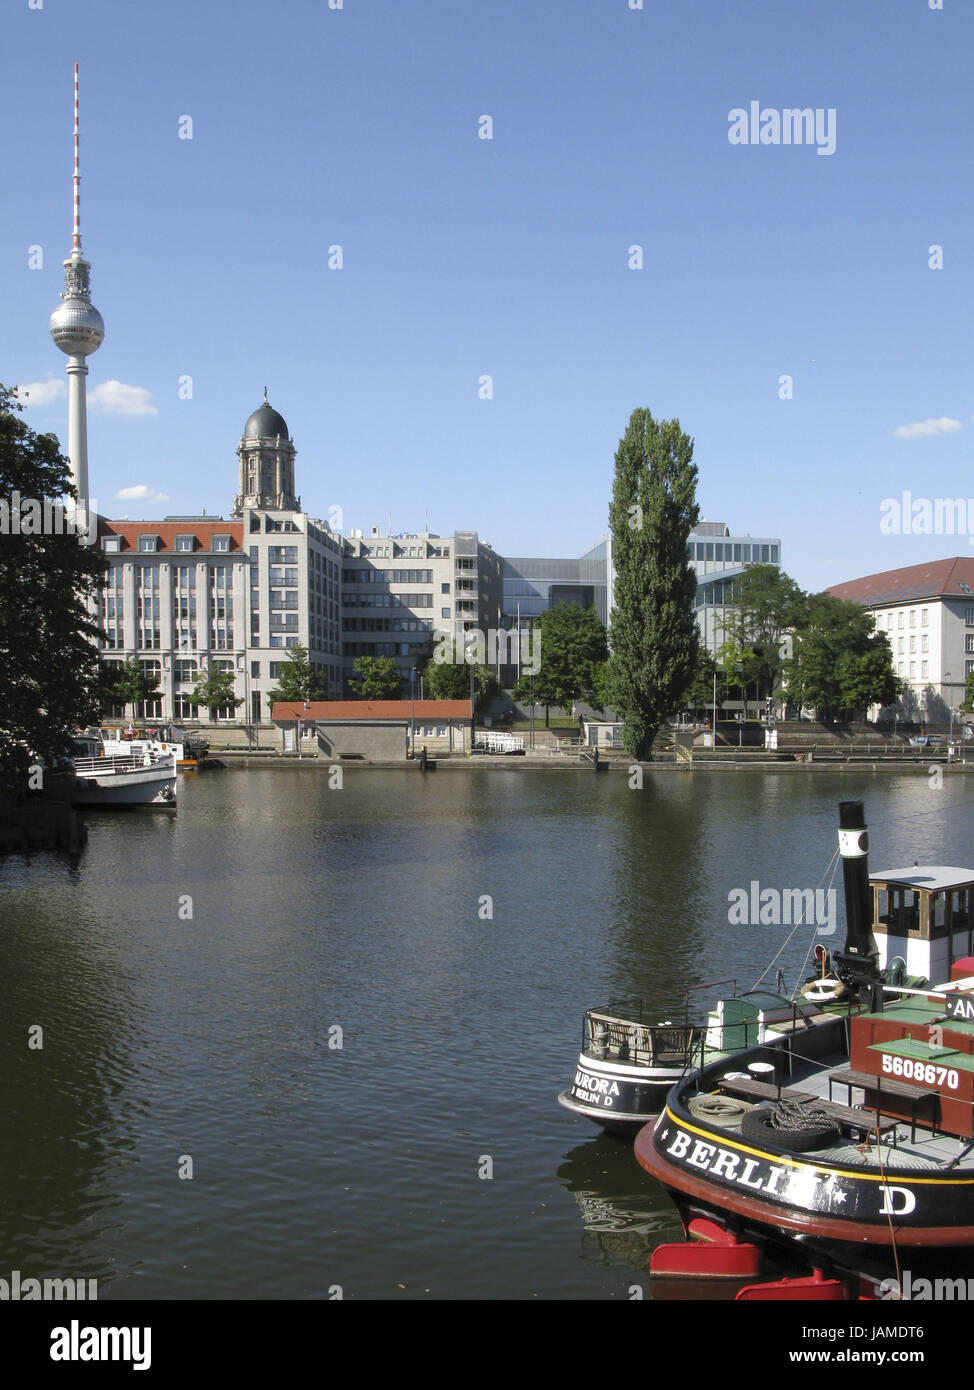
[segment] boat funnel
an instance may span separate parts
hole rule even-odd
[[[878,980],[878,949],[872,933],[872,895],[868,874],[868,835],[862,801],[839,802],[839,851],[842,859],[847,926],[845,949],[834,954],[834,963],[843,982],[852,987],[869,985]]]

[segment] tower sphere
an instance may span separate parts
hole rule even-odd
[[[101,345],[105,334],[104,322],[100,313],[87,299],[71,297],[65,299],[52,313],[50,319],[50,331],[54,342],[63,353],[70,355],[89,355]]]

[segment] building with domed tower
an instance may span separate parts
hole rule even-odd
[[[251,725],[270,722],[269,700],[289,648],[305,645],[328,698],[340,698],[346,675],[341,643],[341,566],[345,543],[325,523],[301,511],[294,483],[295,447],[283,418],[269,403],[266,399],[247,419],[238,449],[239,487],[230,519],[208,516],[169,516],[160,521],[98,520],[98,544],[111,562],[99,617],[106,634],[101,657],[107,663],[136,659],[160,683],[156,694],[128,713],[141,718],[180,722],[209,718],[190,699],[198,676],[206,667],[233,674],[241,706],[217,711],[217,720]]]

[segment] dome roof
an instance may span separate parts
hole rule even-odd
[[[289,430],[282,416],[270,406],[265,393],[265,400],[258,410],[252,413],[246,422],[243,433],[243,438],[274,438],[278,436],[286,440],[290,439]]]

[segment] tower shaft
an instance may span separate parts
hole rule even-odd
[[[54,342],[68,357],[68,453],[73,483],[78,495],[77,508],[87,514],[89,499],[86,404],[87,355],[97,350],[104,338],[104,323],[90,296],[90,265],[83,257],[81,245],[78,68],[77,62],[74,66],[73,189],[73,227],[71,256],[64,261],[65,288],[61,295],[62,303],[51,315],[50,328]]]

